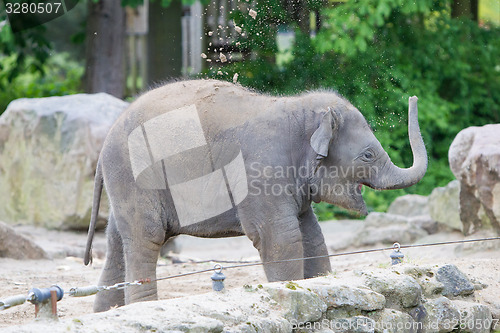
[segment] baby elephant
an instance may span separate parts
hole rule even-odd
[[[212,80],[196,80],[169,84],[142,95],[119,117],[109,132],[102,149],[96,171],[94,199],[85,260],[88,264],[103,183],[110,200],[110,214],[107,229],[107,254],[99,285],[107,285],[146,278],[155,279],[158,254],[163,244],[171,237],[182,234],[203,237],[228,237],[246,235],[259,252],[263,262],[327,255],[327,248],[317,220],[310,203],[324,201],[367,215],[367,210],[361,194],[362,184],[375,189],[395,189],[408,187],[418,182],[426,172],[427,156],[417,120],[417,97],[410,97],[409,120],[409,136],[414,158],[413,166],[403,170],[394,165],[375,137],[361,113],[346,100],[334,92],[314,92],[292,97],[277,97],[259,94],[234,84]],[[315,277],[331,271],[328,257],[302,261],[292,261],[263,265],[269,281],[292,280]],[[104,311],[116,305],[157,298],[157,287],[154,283],[98,293],[94,307],[94,311]]]

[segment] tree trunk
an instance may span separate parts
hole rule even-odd
[[[478,0],[454,0],[451,5],[451,17],[456,18],[464,16],[469,18],[477,22],[478,20]]]
[[[89,93],[105,92],[119,98],[123,98],[125,78],[124,62],[125,42],[125,11],[121,4],[121,0],[99,0],[98,2],[88,1],[88,15],[86,35],[86,61],[85,84],[85,91]]]
[[[175,0],[166,8],[161,6],[161,1],[150,2],[149,7],[149,26],[147,38],[147,85],[151,86],[175,78],[179,78],[182,74],[182,27],[181,23],[182,11],[182,4],[180,0]]]
[[[308,36],[310,33],[310,11],[307,5],[307,0],[285,0],[284,2],[285,6],[284,6],[287,11],[291,17],[292,20],[296,23],[303,34]]]

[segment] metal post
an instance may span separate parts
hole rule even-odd
[[[392,265],[394,265],[402,263],[404,256],[404,255],[400,250],[400,245],[397,241],[393,246],[394,250],[390,255]]]
[[[64,293],[63,289],[56,285],[49,288],[32,288],[29,292],[27,299],[30,302],[35,305],[35,318],[57,319],[57,302],[63,298]]]
[[[224,288],[224,283],[225,277],[223,273],[222,272],[223,266],[217,263],[214,267],[214,273],[211,277],[213,290],[218,292],[223,290]]]

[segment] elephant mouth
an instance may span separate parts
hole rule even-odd
[[[363,198],[362,193],[363,185],[370,187],[372,187],[368,184],[356,182],[350,182],[352,183],[337,184],[332,186],[324,184],[318,188],[315,188],[316,191],[311,191],[311,197],[314,202],[318,203],[322,201],[328,202],[328,203],[339,206],[357,213],[365,217],[368,214],[366,205]]]
[[[364,183],[360,183],[357,188],[357,197],[355,200],[357,204],[355,209],[352,210],[354,210],[361,215],[364,216],[368,215],[368,213],[365,201],[364,200],[362,194],[363,185],[370,187],[370,186]]]

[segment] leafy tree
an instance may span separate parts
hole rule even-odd
[[[0,9],[0,89],[9,89],[5,82],[10,81],[22,73],[28,71],[32,73],[38,72],[43,74],[44,70],[43,65],[48,58],[51,47],[50,43],[44,35],[45,30],[45,26],[39,26],[29,29],[20,31],[14,34],[8,21],[6,11]]]
[[[371,210],[384,210],[394,197],[406,193],[429,194],[433,188],[447,184],[453,177],[448,165],[447,153],[452,140],[460,130],[469,126],[500,122],[500,64],[498,58],[500,51],[499,27],[482,28],[466,17],[451,18],[451,0],[437,0],[408,1],[402,0],[350,0],[338,6],[322,8],[322,28],[314,38],[296,29],[292,60],[281,67],[268,55],[276,50],[276,31],[270,31],[271,23],[266,15],[262,19],[251,20],[246,17],[244,23],[249,37],[244,42],[251,46],[256,55],[253,61],[234,64],[225,68],[228,80],[237,72],[242,84],[273,93],[290,94],[308,89],[325,88],[337,90],[359,108],[371,124],[375,134],[396,164],[409,167],[412,158],[407,135],[407,118],[408,96],[419,95],[419,120],[430,158],[428,172],[419,184],[408,189],[376,193],[368,189],[364,195]],[[331,215],[331,207],[318,206],[323,216]],[[279,2],[267,0],[273,10],[278,12]]]

